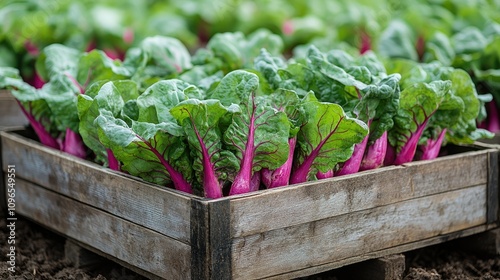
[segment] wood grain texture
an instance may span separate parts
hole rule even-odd
[[[211,264],[208,260],[210,259],[210,242],[209,238],[210,234],[210,227],[209,218],[208,203],[201,200],[193,199],[191,202],[192,207],[191,212],[191,250],[192,248],[191,257],[191,279],[210,279],[211,268]]]
[[[354,257],[389,248],[403,244],[413,242],[481,225],[486,222],[486,184],[472,187],[400,202],[375,208],[355,212],[330,218],[235,239],[233,245],[233,278],[238,279],[247,279],[262,278]]]
[[[487,211],[487,222],[490,223],[498,222],[499,213],[499,160],[498,151],[489,153],[488,180],[488,196],[487,200],[488,206]]]
[[[103,210],[115,215],[189,244],[190,240],[190,214],[191,204],[189,196],[123,175],[106,168],[53,149],[45,147],[36,142],[12,133],[0,132],[2,136],[3,160],[4,164],[15,164],[19,177],[71,198]]]
[[[210,250],[211,252],[210,257],[211,269],[212,273],[209,279],[216,280],[231,280],[232,271],[231,273],[232,265],[232,253],[229,223],[230,217],[230,200],[221,200],[209,203],[210,232],[209,236],[210,242]]]
[[[63,196],[18,178],[16,185],[16,191],[18,202],[17,213],[36,221],[52,230],[90,246],[104,253],[126,262],[130,265],[167,279],[190,279],[190,260],[191,249],[188,245],[112,215],[95,208]]]
[[[309,267],[303,269],[291,271],[281,274],[265,278],[269,280],[286,280],[316,274],[338,268],[372,259],[414,250],[417,249],[434,245],[464,237],[465,237],[484,232],[497,227],[496,225],[483,225],[475,227],[430,238],[400,245],[378,251],[374,251],[369,253],[340,260],[315,266]]]
[[[4,90],[0,90],[0,127],[20,127],[24,126],[28,124],[28,120],[27,119],[21,110],[17,102],[13,96],[8,91]]]
[[[392,166],[365,172],[278,189],[235,198],[231,199],[231,237],[241,237],[327,218],[348,213],[391,204],[397,202],[476,185],[486,184],[488,177],[488,150],[483,150],[445,157],[431,161],[414,162],[405,166]]]

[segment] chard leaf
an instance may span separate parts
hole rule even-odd
[[[381,35],[379,41],[377,49],[378,53],[382,56],[393,58],[402,58],[409,59],[414,61],[418,61],[418,55],[412,39],[416,37],[413,32],[408,25],[404,22],[400,20],[393,20],[386,29]]]
[[[208,94],[208,97],[212,99],[216,99],[220,100],[223,105],[228,106],[232,104],[244,104],[250,100],[249,97],[253,95],[257,90],[259,86],[259,81],[258,76],[254,74],[244,70],[236,70],[227,74],[221,81],[218,85],[212,92]]]
[[[312,179],[318,171],[325,173],[333,169],[338,163],[343,162],[350,158],[353,152],[354,145],[361,142],[368,133],[368,128],[366,124],[359,120],[347,116],[341,106],[336,104],[320,102],[313,98],[310,93],[303,104],[306,114],[306,124],[299,130],[296,154],[296,162],[290,180],[290,184],[300,183]]]
[[[98,127],[98,133],[99,139],[104,146],[112,151],[114,155],[122,164],[122,170],[126,171],[130,174],[142,178],[146,181],[162,185],[167,185],[171,183],[178,190],[189,193],[193,192],[190,182],[192,174],[191,163],[188,156],[186,146],[182,136],[183,132],[181,127],[174,123],[164,123],[157,124],[142,122],[133,122],[132,126],[128,126],[126,122],[113,116],[109,111],[101,110],[100,115],[96,118],[95,123]]]
[[[170,109],[172,108],[182,101],[189,99],[185,92],[191,85],[183,81],[175,79],[165,80],[157,82],[149,87],[137,100],[137,105],[139,109],[139,116],[138,120],[141,121],[154,123],[169,122],[175,122],[175,120],[170,113]]]
[[[79,131],[84,143],[96,154],[95,162],[102,163],[107,166],[108,153],[105,146],[99,140],[98,131],[97,127],[94,123],[96,118],[100,115],[100,110],[105,110],[115,117],[119,117],[127,101],[135,99],[139,96],[136,83],[130,80],[124,80],[120,81],[114,81],[108,82],[102,85],[95,83],[87,90],[86,95],[78,95],[78,101],[77,108],[80,121],[79,126]]]
[[[450,81],[434,81],[430,83],[418,83],[406,88],[401,92],[400,99],[400,107],[394,121],[394,127],[389,132],[389,142],[394,149],[396,154],[394,159],[388,158],[385,164],[403,164],[413,160],[419,140],[430,119],[439,108],[442,103],[446,101],[446,97],[450,97],[449,91],[452,85]]]
[[[463,105],[461,112],[456,114],[450,115],[449,118],[455,120],[453,123],[449,123],[446,138],[446,142],[457,144],[472,143],[477,140],[483,138],[490,138],[492,135],[486,131],[477,128],[476,124],[476,120],[480,114],[480,112],[482,105],[477,93],[475,85],[468,73],[460,69],[455,69],[445,77],[443,77],[449,79],[452,83],[451,93],[460,99]]]
[[[444,65],[451,65],[455,57],[455,52],[448,36],[440,32],[436,32],[426,45],[426,51],[423,60],[429,62],[436,60],[440,61]]]
[[[79,122],[77,108],[77,96],[81,93],[79,89],[69,77],[64,74],[58,74],[60,75],[53,76],[49,82],[47,83],[39,90],[40,98],[44,99],[50,109],[51,115],[50,117],[52,122],[57,128],[57,130],[63,132],[68,128],[75,132],[78,132],[78,128]]]
[[[228,67],[225,71],[229,71],[233,69],[238,69],[244,66],[244,55],[242,45],[245,40],[243,33],[239,32],[234,33],[219,33],[214,35],[210,40],[207,45],[207,49],[211,50],[215,56],[221,58]]]
[[[78,64],[76,79],[79,85],[85,90],[92,82],[104,80],[107,81],[124,79],[128,78],[133,74],[125,67],[124,67],[120,61],[109,58],[103,51],[94,50],[90,52],[82,55]]]
[[[280,55],[284,49],[284,45],[283,41],[279,35],[274,34],[270,31],[266,29],[259,29],[248,36],[245,48],[245,66],[249,66],[253,61],[253,59],[259,55],[262,49],[264,49],[268,52],[274,55]]]
[[[478,52],[482,52],[486,48],[487,44],[487,40],[478,28],[474,27],[467,27],[454,35],[451,39],[454,47],[455,52],[459,55],[473,53]]]
[[[139,47],[146,55],[147,59],[147,66],[143,69],[144,73],[151,76],[164,77],[174,74],[180,73],[192,67],[191,60],[191,56],[185,46],[178,40],[174,38],[161,36],[156,36],[152,37],[148,37],[142,41]]]
[[[222,190],[224,183],[228,180],[232,181],[237,170],[238,170],[239,162],[233,153],[223,148],[222,132],[218,123],[224,115],[230,112],[231,109],[239,109],[238,105],[228,109],[217,100],[208,100],[202,101],[195,99],[187,99],[171,109],[171,113],[183,127],[190,147],[190,152],[193,159],[193,168],[198,184],[202,186],[206,197],[211,198],[219,198],[223,196]]]
[[[285,61],[281,58],[272,56],[266,49],[262,49],[259,55],[255,58],[254,63],[254,68],[261,73],[265,79],[274,90],[280,88],[282,85],[282,77],[278,74],[279,69],[285,69],[286,65]]]
[[[76,76],[78,65],[79,60],[82,54],[81,52],[77,50],[63,45],[57,44],[53,44],[44,48],[37,59],[36,64],[36,71],[41,77],[44,81],[48,81],[54,76],[59,75],[64,73],[73,77],[77,77]]]
[[[251,179],[255,172],[263,168],[275,169],[282,165],[288,157],[288,140],[290,125],[285,113],[277,110],[263,102],[259,102],[255,96],[259,83],[258,77],[254,74],[243,70],[237,70],[230,73],[223,78],[212,94],[212,98],[219,99],[223,105],[238,104],[241,108],[240,113],[234,113],[231,121],[223,136],[224,142],[239,160],[239,169],[231,187],[230,194],[248,193],[251,189]]]
[[[370,123],[370,128],[369,145],[382,136],[382,134],[392,128],[393,124],[393,117],[397,113],[399,106],[400,89],[399,88],[400,74],[392,74],[382,79],[376,85],[370,85],[361,91],[361,98],[354,108],[353,111],[357,118],[367,123]]]

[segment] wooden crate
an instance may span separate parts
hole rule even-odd
[[[72,239],[85,248],[114,260],[150,278],[183,279],[287,279],[314,274],[365,260],[407,251],[482,232],[496,227],[498,218],[498,149],[474,147],[462,148],[462,152],[429,161],[414,162],[400,166],[393,166],[346,176],[214,200],[207,200],[148,183],[43,146],[37,142],[16,133],[2,131],[3,166],[16,165],[16,192],[18,213]]]
[[[12,127],[17,127],[17,128],[26,126],[29,122],[21,110],[15,98],[11,95],[9,91],[4,90],[0,90],[0,130],[5,130]]]

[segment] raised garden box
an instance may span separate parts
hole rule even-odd
[[[16,212],[76,241],[82,246],[116,261],[150,278],[185,279],[287,279],[313,274],[369,259],[410,250],[485,231],[497,226],[498,210],[498,150],[485,146],[457,147],[455,153],[435,160],[409,163],[402,166],[393,166],[346,176],[214,200],[207,200],[148,183],[46,147],[18,133],[1,132],[4,171],[8,165],[16,165]]]

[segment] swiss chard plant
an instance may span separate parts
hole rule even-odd
[[[210,98],[219,99],[223,105],[237,104],[241,107],[240,111],[234,114],[223,136],[224,142],[239,160],[239,168],[231,185],[230,194],[239,194],[248,192],[253,189],[258,189],[256,178],[262,168],[275,169],[283,165],[288,157],[289,151],[288,140],[290,132],[290,124],[286,114],[270,105],[257,94],[259,79],[257,75],[244,70],[236,70],[225,76],[214,91],[209,94]]]

